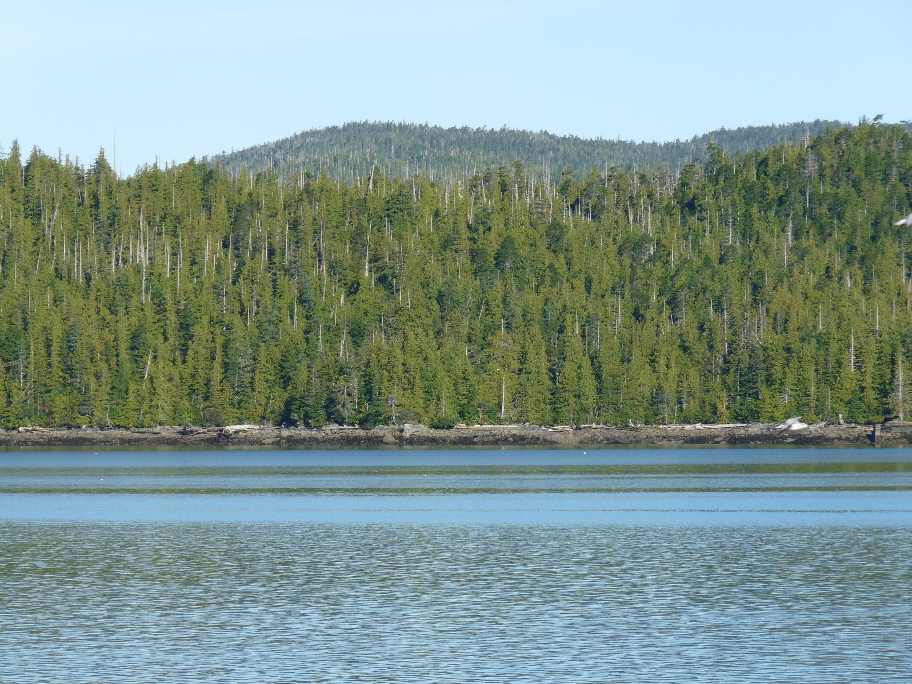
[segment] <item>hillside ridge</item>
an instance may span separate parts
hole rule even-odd
[[[806,422],[880,423],[912,414],[912,240],[901,218],[912,210],[912,134],[903,126],[866,123],[739,156],[711,146],[707,162],[686,164],[677,175],[665,169],[564,175],[550,183],[526,174],[521,165],[492,168],[459,183],[389,177],[378,171],[350,183],[323,176],[279,179],[275,173],[237,176],[195,161],[119,178],[101,153],[88,169],[34,151],[24,159],[15,144],[0,165],[0,426],[109,427],[256,425],[293,426],[423,424],[435,429],[464,424],[609,425],[779,422],[798,415]]]
[[[527,172],[549,182],[569,166],[576,174],[587,174],[594,168],[627,167],[644,170],[663,165],[674,172],[693,160],[706,161],[708,145],[714,143],[729,153],[743,153],[750,150],[761,151],[787,140],[809,139],[831,128],[851,127],[848,123],[818,119],[814,121],[718,129],[684,140],[652,142],[582,137],[504,128],[499,129],[439,126],[399,122],[350,122],[343,125],[306,130],[286,138],[204,158],[205,162],[223,167],[236,177],[246,167],[247,172],[275,171],[280,177],[306,172],[316,177],[325,171],[332,179],[348,181],[369,174],[375,166],[389,177],[409,177],[419,172],[432,180],[465,179],[492,167],[512,165],[516,161],[522,162]]]

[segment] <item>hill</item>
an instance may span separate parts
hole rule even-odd
[[[840,122],[817,120],[809,122],[715,130],[685,141],[660,142],[640,142],[583,138],[511,129],[447,128],[418,124],[383,122],[353,122],[340,126],[305,131],[281,140],[203,159],[212,164],[219,164],[236,177],[244,166],[252,173],[274,169],[280,177],[296,175],[303,171],[317,177],[325,170],[331,178],[348,182],[369,174],[375,166],[388,177],[409,177],[419,172],[433,180],[467,178],[490,167],[507,166],[521,160],[528,174],[550,182],[567,166],[579,174],[587,174],[594,168],[604,170],[613,166],[643,170],[660,165],[676,172],[693,159],[706,161],[706,147],[713,142],[729,153],[763,150],[786,140],[796,140],[821,134],[828,128],[840,128],[848,125]]]
[[[904,127],[864,123],[737,156],[711,145],[704,162],[685,164],[679,173],[658,170],[563,174],[553,183],[528,175],[521,164],[491,168],[453,183],[373,173],[345,183],[322,176],[279,179],[274,173],[232,177],[225,169],[197,163],[144,168],[130,178],[118,178],[101,154],[88,169],[33,151],[25,160],[15,145],[0,166],[0,426],[297,424],[514,423],[556,424],[780,421],[789,416],[868,423],[908,415],[912,353],[912,239],[908,228],[893,225],[912,208],[912,136]]]

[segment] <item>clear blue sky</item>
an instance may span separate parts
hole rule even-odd
[[[143,163],[177,161],[277,139],[306,129],[358,120],[390,120],[461,126],[513,127],[590,137],[654,140],[685,138],[717,128],[823,118],[853,121],[883,113],[887,122],[912,119],[911,0],[825,1],[656,0],[616,1],[458,0],[454,2],[237,0],[90,0],[83,2],[0,0],[3,63],[0,102],[0,143],[5,151],[15,137],[26,150],[34,145],[53,155],[59,150],[88,163],[103,146],[111,159],[116,136],[117,169],[128,175]]]

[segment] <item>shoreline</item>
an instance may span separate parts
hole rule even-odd
[[[49,447],[99,448],[126,447],[210,449],[232,447],[261,447],[311,449],[332,448],[518,446],[650,446],[661,447],[710,445],[733,447],[745,446],[898,447],[912,446],[912,424],[903,423],[834,425],[821,423],[793,430],[765,423],[725,424],[609,426],[461,425],[452,428],[436,429],[421,425],[379,426],[371,429],[336,425],[315,428],[242,425],[206,428],[179,426],[144,428],[47,428],[25,427],[0,431],[0,449],[9,450]]]

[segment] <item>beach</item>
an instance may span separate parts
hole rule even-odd
[[[380,426],[372,428],[332,425],[316,428],[243,425],[213,427],[175,426],[140,428],[50,428],[28,427],[0,430],[0,448],[116,448],[120,447],[175,448],[273,447],[278,448],[341,448],[508,446],[671,446],[682,445],[759,446],[789,445],[796,446],[912,446],[912,424],[888,423],[883,425],[845,424],[841,425],[820,423],[795,430],[768,423],[745,423],[740,424],[647,425],[613,426],[462,425],[445,429],[435,429],[422,425]]]

